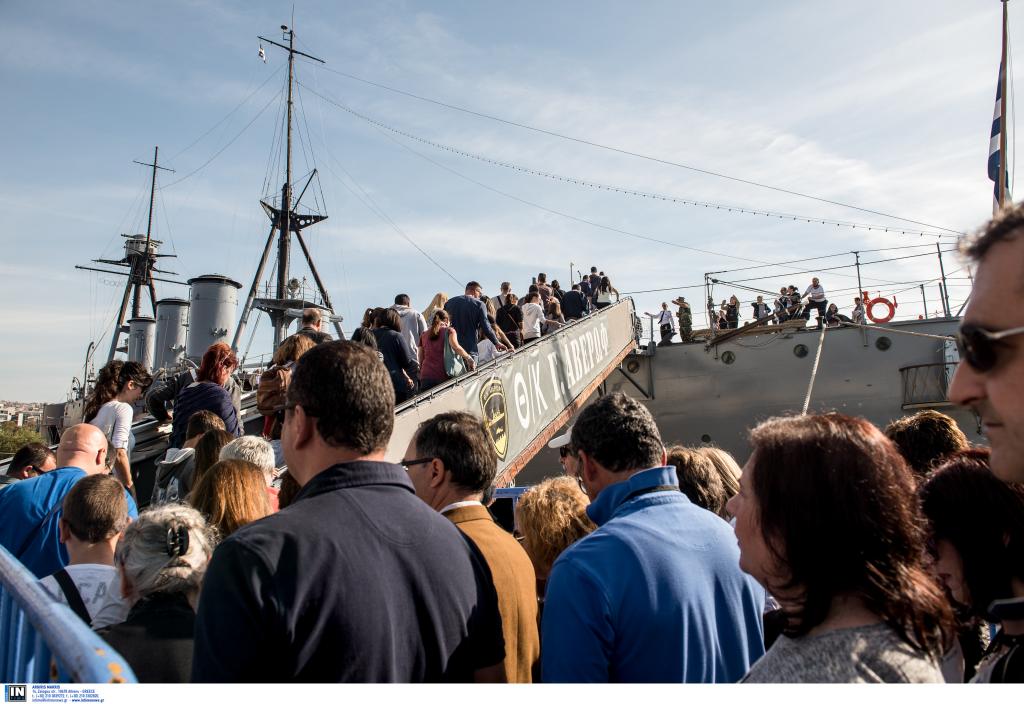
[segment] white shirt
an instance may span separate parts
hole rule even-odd
[[[817,302],[821,302],[825,300],[825,292],[822,286],[814,286],[812,285],[807,288],[804,294],[805,298],[809,296],[811,301]]]
[[[545,317],[544,312],[540,305],[532,302],[523,305],[524,329],[525,330],[524,339],[533,339],[539,337],[541,333],[541,324]]]
[[[497,349],[491,341],[485,338],[484,340],[478,342],[478,354],[477,363],[481,364],[495,359],[498,355]]]
[[[130,606],[120,595],[120,584],[118,570],[112,566],[96,564],[82,564],[80,565],[68,565],[65,569],[76,586],[92,620],[91,627],[95,629],[124,622]],[[48,576],[39,581],[42,587],[59,603],[68,603],[54,576]]]
[[[472,500],[467,500],[465,501],[460,501],[449,504],[442,508],[439,513],[443,515],[448,512],[459,508],[477,505],[481,506],[483,505],[480,501]]]
[[[133,410],[132,406],[123,402],[113,400],[104,404],[90,423],[100,429],[108,439],[114,449],[125,449],[130,455],[135,443],[134,436],[132,432]]]

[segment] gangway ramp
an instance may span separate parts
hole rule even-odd
[[[400,462],[418,425],[427,419],[447,411],[467,411],[482,418],[499,460],[496,486],[507,486],[527,463],[636,347],[634,304],[631,299],[625,299],[593,314],[483,365],[474,371],[435,387],[396,408],[395,427],[387,453],[388,461]]]

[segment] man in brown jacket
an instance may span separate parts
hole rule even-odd
[[[490,569],[498,600],[506,651],[505,666],[507,681],[511,683],[528,683],[532,681],[532,668],[539,658],[540,644],[537,620],[536,573],[528,556],[512,535],[498,525],[481,502],[482,494],[495,478],[497,458],[487,432],[479,419],[469,413],[449,411],[424,421],[411,441],[403,461],[417,494],[423,501],[449,519],[476,545]]]

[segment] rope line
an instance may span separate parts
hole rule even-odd
[[[820,360],[824,344],[826,328],[823,324],[819,338],[819,342],[814,361],[808,387],[803,404],[801,415],[807,415],[808,410],[816,377],[819,367]]]

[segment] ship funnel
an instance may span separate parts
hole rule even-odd
[[[155,341],[155,353],[154,364],[156,369],[169,369],[177,367],[183,358],[186,348],[186,340],[188,325],[189,304],[187,300],[176,298],[168,298],[157,301],[156,308],[157,312]]]
[[[234,329],[237,304],[237,293],[242,285],[226,276],[216,274],[198,276],[189,280],[190,292],[190,307],[186,351],[186,356],[194,361],[199,361],[209,346],[217,342],[225,342],[230,344],[229,332]]]
[[[156,322],[152,317],[138,317],[129,319],[128,360],[142,363],[148,371],[152,371],[154,359],[154,341]]]

